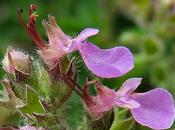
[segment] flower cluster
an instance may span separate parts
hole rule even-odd
[[[65,72],[61,71],[62,62],[63,58],[68,56],[75,51],[79,51],[86,66],[95,76],[103,78],[116,78],[122,76],[128,72],[134,67],[134,63],[133,56],[129,49],[122,46],[109,49],[101,49],[96,46],[88,41],[87,39],[92,36],[96,35],[99,31],[98,29],[88,28],[84,29],[77,37],[73,37],[66,35],[56,23],[54,16],[48,16],[48,21],[43,21],[43,24],[46,31],[49,39],[48,44],[42,39],[40,35],[37,31],[35,27],[35,23],[37,15],[35,14],[36,6],[32,5],[30,8],[30,14],[28,23],[25,26],[20,10],[18,15],[21,22],[24,26],[26,30],[36,44],[38,48],[37,52],[41,58],[47,69],[51,77],[54,75],[54,77],[59,77],[55,80],[60,80],[64,82],[69,86],[81,97],[84,102],[85,108],[92,118],[98,119],[102,117],[104,113],[111,110],[116,107],[126,108],[130,110],[133,117],[137,122],[144,126],[149,127],[153,129],[166,129],[170,128],[173,123],[175,114],[173,97],[171,95],[167,90],[161,88],[157,88],[144,93],[136,93],[134,92],[140,84],[142,79],[140,78],[131,78],[125,81],[118,91],[116,91],[105,86],[100,83],[100,81],[87,81],[84,88],[80,87],[76,82],[76,72],[75,74],[76,69],[74,63],[74,59],[69,60],[69,64],[68,68]],[[30,75],[31,71],[31,66],[32,62],[30,57],[22,52],[9,48],[3,62],[4,67],[7,72],[16,76],[18,71],[21,75]],[[91,96],[89,89],[91,83],[95,86],[97,93],[95,96]],[[20,128],[20,130],[33,130],[37,129],[29,125],[24,127]],[[42,103],[46,105],[46,102]]]

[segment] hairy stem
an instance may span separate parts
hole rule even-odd
[[[79,88],[81,88],[76,82],[71,79],[70,79],[65,75],[60,76],[60,78],[66,83],[79,95],[86,103],[90,103],[89,99],[88,98],[84,96],[82,89]]]

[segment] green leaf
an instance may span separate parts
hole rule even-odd
[[[87,124],[87,123],[83,121],[83,123],[82,122],[83,117],[84,119],[85,114],[83,110],[83,107],[80,99],[74,92],[69,100],[68,105],[68,115],[67,119],[68,117],[68,121],[69,125],[73,128],[71,129],[78,129],[77,126],[83,125]],[[84,130],[86,130],[85,128]]]

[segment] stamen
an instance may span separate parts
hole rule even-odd
[[[46,46],[45,42],[37,31],[35,26],[36,18],[37,17],[36,12],[33,11],[36,11],[37,7],[36,5],[32,4],[29,9],[29,19],[27,24],[25,23],[22,16],[23,10],[21,9],[18,10],[18,17],[20,22],[25,29],[26,31],[35,43],[40,50],[41,50],[47,47],[47,44]]]
[[[26,26],[22,16],[23,10],[22,8],[18,9],[17,15],[18,13],[18,18],[22,26],[26,29]]]
[[[33,4],[31,4],[29,10],[29,16],[32,15],[33,11],[36,11],[37,9],[37,5]]]

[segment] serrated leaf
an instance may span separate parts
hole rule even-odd
[[[83,107],[79,98],[74,92],[69,100],[68,105],[69,105],[68,110],[69,110],[68,113],[69,116],[66,118],[68,118],[68,122],[69,124],[72,128],[73,129],[78,129],[77,126],[80,125],[84,125],[88,123],[86,122],[81,122],[82,120],[83,117],[84,119],[85,113],[83,111]],[[84,130],[86,130],[85,128]],[[86,120],[87,122],[87,119]]]

